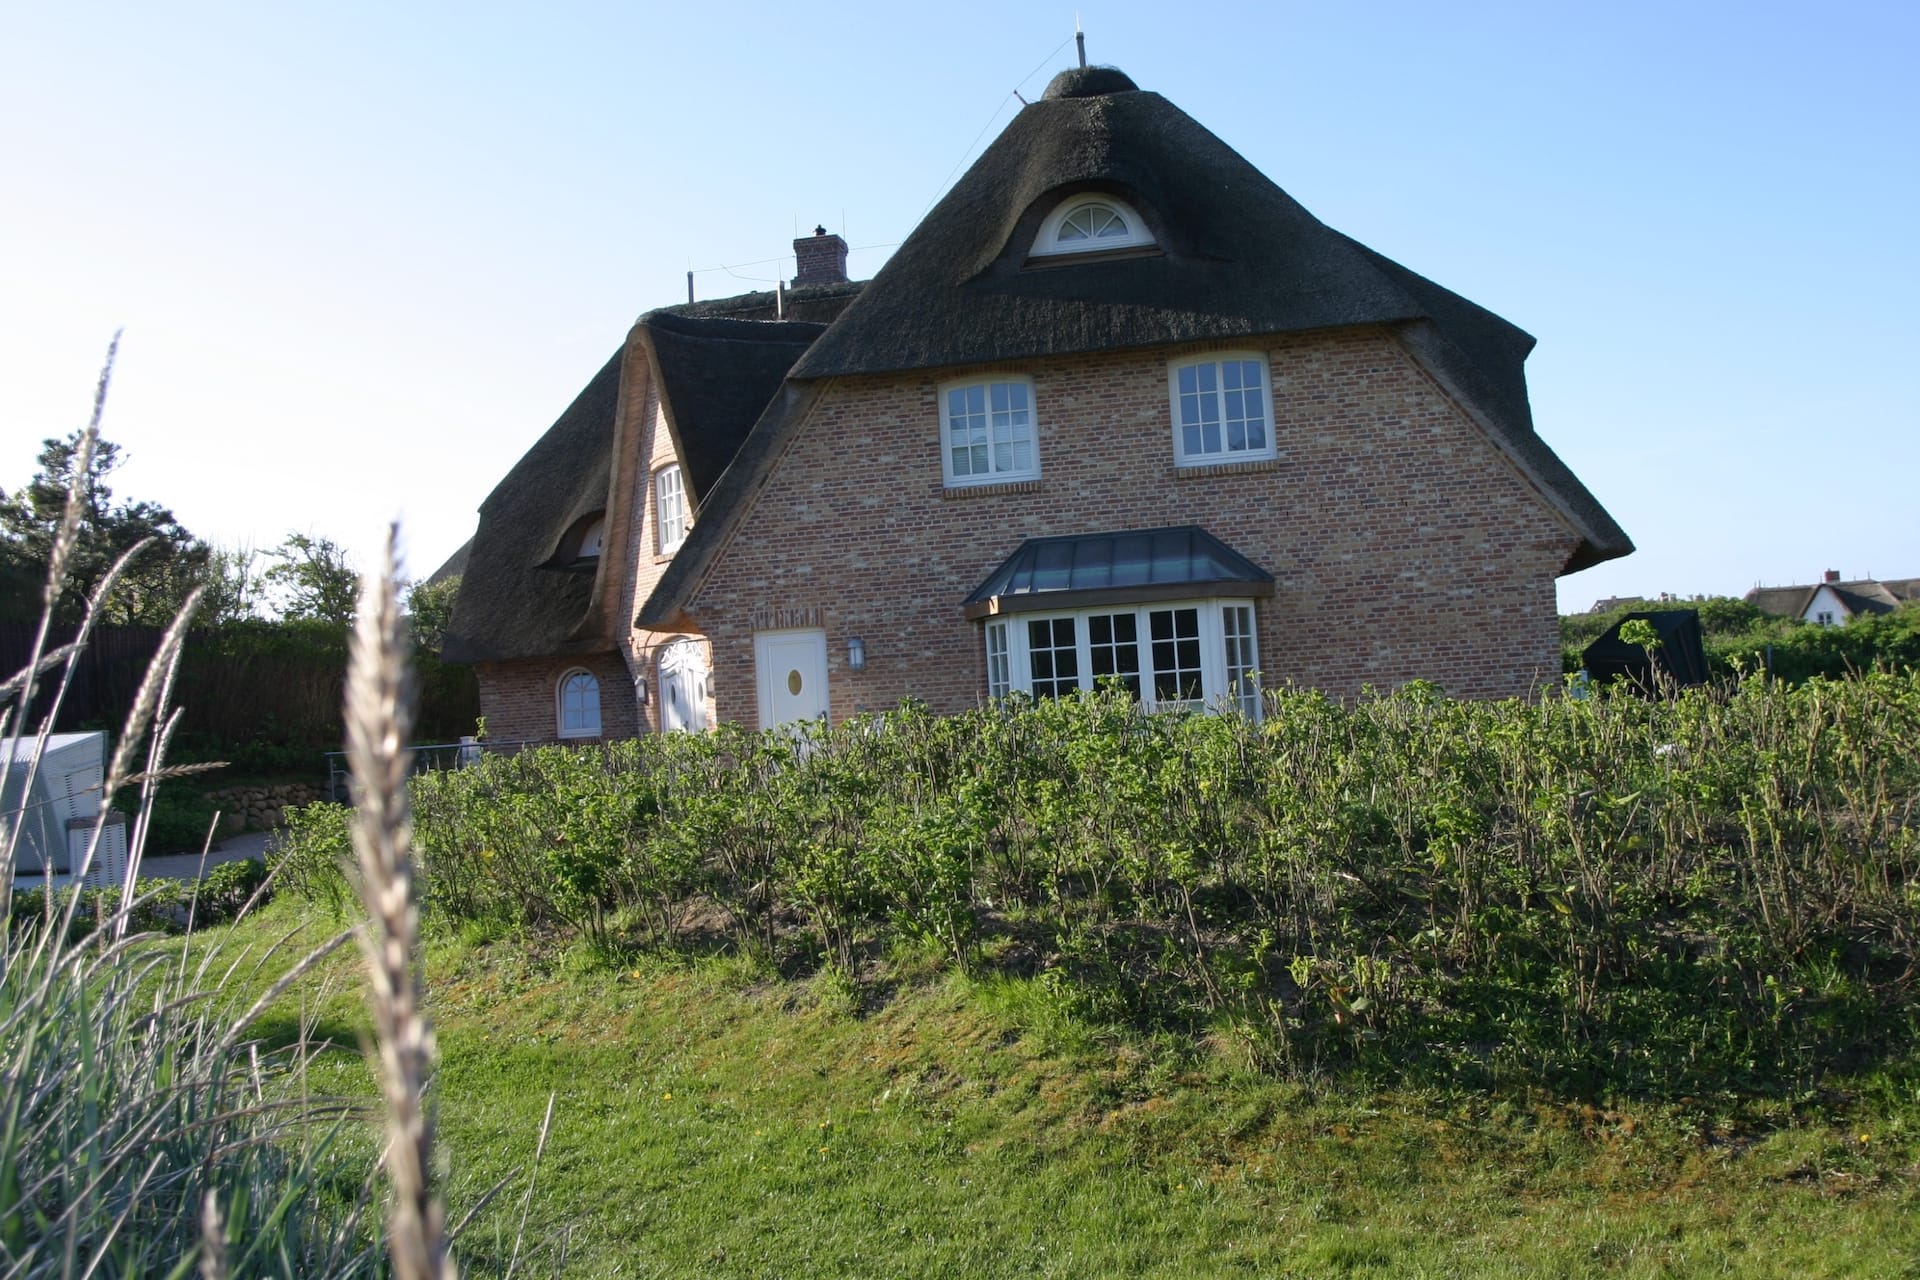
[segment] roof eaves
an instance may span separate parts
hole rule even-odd
[[[1561,576],[1631,553],[1636,548],[1628,536],[1551,448],[1525,424],[1500,411],[1502,400],[1475,373],[1475,367],[1434,322],[1426,321],[1400,325],[1393,333],[1400,345],[1473,420],[1582,540],[1560,572]]]

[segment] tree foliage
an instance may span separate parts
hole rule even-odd
[[[438,653],[449,625],[462,580],[460,574],[436,581],[424,581],[413,585],[407,593],[406,608],[413,639],[417,651]]]
[[[192,588],[204,581],[213,551],[181,525],[167,507],[148,501],[117,501],[107,478],[124,462],[120,446],[99,439],[82,482],[81,525],[68,567],[68,586],[57,621],[71,621],[79,612],[117,559],[144,540],[150,544],[134,559],[101,609],[100,619],[110,623],[163,625],[171,620]],[[25,621],[39,616],[40,586],[78,462],[80,432],[61,439],[46,439],[38,459],[39,470],[25,486],[10,495],[0,493],[0,616]]]
[[[291,532],[279,546],[265,553],[273,562],[261,576],[281,617],[287,620],[316,620],[350,628],[354,618],[358,591],[358,574],[344,548],[327,537]]]

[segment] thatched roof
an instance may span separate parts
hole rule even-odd
[[[510,659],[568,652],[570,637],[584,616],[592,594],[593,576],[548,568],[563,537],[581,517],[606,508],[622,356],[618,351],[482,503],[462,582],[442,648],[442,659],[458,662]]]
[[[1873,580],[1865,579],[1772,587],[1758,587],[1746,593],[1745,600],[1764,613],[1776,616],[1800,618],[1804,616],[1822,587],[1829,589],[1851,616],[1893,613],[1904,601],[1920,598],[1920,579]]]
[[[424,584],[437,584],[447,579],[464,575],[471,551],[473,540],[469,538],[424,580]]]
[[[729,465],[759,415],[780,388],[793,364],[826,327],[821,323],[685,316],[670,308],[643,316],[635,332],[649,352],[663,405],[687,483],[697,505]]]
[[[1522,366],[1535,340],[1501,318],[1327,227],[1206,128],[1112,68],[1086,68],[1058,75],[1043,99],[1026,107],[903,243],[858,299],[794,368],[795,378],[812,379],[1371,324],[1390,325],[1572,522],[1584,539],[1566,572],[1629,553],[1633,544],[1532,429]],[[1063,198],[1088,191],[1112,192],[1140,211],[1160,251],[1115,258],[1028,258],[1040,224]]]
[[[577,635],[590,607],[596,576],[566,558],[565,543],[583,517],[607,509],[623,352],[613,357],[481,505],[479,527],[464,555],[462,585],[441,656],[452,661],[503,660],[606,648],[605,638]],[[631,334],[649,359],[693,500],[700,505],[734,457],[755,421],[778,393],[792,364],[862,287],[854,282],[788,290],[783,299],[767,291],[665,308],[643,315]]]

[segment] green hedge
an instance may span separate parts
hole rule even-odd
[[[1260,724],[1233,716],[1143,715],[1122,699],[1078,698],[938,719],[912,708],[847,724],[809,740],[725,729],[578,749],[541,749],[415,780],[413,796],[430,916],[445,925],[485,921],[574,934],[596,948],[734,945],[781,962],[826,963],[859,975],[878,952],[905,943],[934,950],[958,968],[1005,967],[1040,976],[1087,1016],[1238,1040],[1279,1069],[1333,1067],[1484,1083],[1513,1079],[1666,1096],[1807,1087],[1826,1073],[1912,1049],[1920,955],[1920,675],[1880,675],[1794,687],[1759,681],[1657,701],[1611,696],[1491,704],[1456,702],[1420,686],[1346,706],[1308,692],[1277,693]],[[308,866],[326,869],[346,848],[338,811],[307,850]]]
[[[1835,679],[1881,667],[1901,672],[1920,668],[1920,608],[1908,606],[1889,614],[1860,616],[1841,626],[1821,626],[1765,614],[1744,601],[1725,597],[1664,604],[1637,601],[1603,614],[1564,615],[1560,618],[1564,672],[1579,671],[1583,649],[1631,612],[1663,608],[1692,609],[1699,611],[1710,674],[1731,679],[1768,669],[1776,679],[1798,682],[1817,677]]]

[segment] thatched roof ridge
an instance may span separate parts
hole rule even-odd
[[[594,576],[549,569],[562,538],[582,516],[606,507],[611,472],[613,435],[623,353],[616,352],[554,423],[504,477],[480,507],[480,517],[442,651],[445,660],[461,662],[515,659],[576,651],[572,636],[588,611]]]

